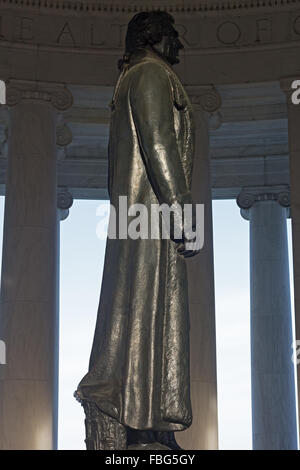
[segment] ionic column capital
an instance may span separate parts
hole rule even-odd
[[[253,206],[254,202],[258,202],[272,200],[277,202],[284,207],[290,207],[290,191],[286,190],[287,191],[275,191],[254,193],[246,190],[241,191],[237,197],[237,203],[240,208],[244,209],[248,209]]]
[[[222,103],[221,96],[213,85],[203,86],[190,86],[186,88],[191,102],[195,108],[198,104],[205,112],[212,113],[216,112],[220,107]]]
[[[207,86],[193,86],[187,87],[187,91],[191,102],[195,112],[195,117],[201,111],[207,114],[207,119],[208,125],[210,129],[217,129],[221,126],[222,122],[222,116],[219,110],[222,103],[221,96],[213,85]]]
[[[288,190],[276,189],[269,191],[266,190],[256,191],[249,189],[245,190],[242,190],[238,195],[236,200],[237,204],[240,208],[242,217],[249,221],[249,210],[255,203],[267,201],[274,201],[279,203],[283,207],[288,209],[290,206],[290,191]]]
[[[46,103],[51,105],[56,109],[60,111],[64,111],[71,107],[73,103],[73,97],[66,85],[60,84],[36,81],[18,80],[13,80],[7,81],[6,92],[6,104],[11,107],[15,106],[21,102],[25,101],[37,101]]]

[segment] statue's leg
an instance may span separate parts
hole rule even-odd
[[[85,415],[85,419],[86,437],[85,441],[87,450],[127,450],[127,428],[115,419],[102,412],[95,403],[89,402],[85,400],[79,400],[84,409]]]
[[[139,430],[135,430],[131,428],[128,428],[127,433],[127,441],[128,445],[145,444],[153,443],[156,441],[155,436],[155,432],[153,431],[145,430],[147,431]]]

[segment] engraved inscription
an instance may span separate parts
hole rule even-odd
[[[190,48],[197,46],[197,43],[193,43],[187,38],[188,34],[188,30],[186,26],[181,24],[175,24],[175,28],[176,28],[183,43],[183,45],[185,45]]]
[[[237,43],[241,36],[241,31],[239,26],[235,23],[230,21],[226,21],[218,26],[217,31],[217,38],[222,44],[227,45],[233,45]]]
[[[103,49],[112,48],[124,50],[127,23],[122,21],[122,17],[110,21],[106,19],[98,17],[80,22],[77,18],[71,18],[53,17],[53,26],[49,29],[46,16],[33,16],[28,15],[11,18],[5,12],[1,12],[0,21],[0,40],[12,40],[35,43],[41,45],[51,45],[59,47],[87,47]],[[223,21],[214,17],[199,18],[199,22],[195,17],[187,24],[185,17],[179,17],[176,26],[183,44],[186,50],[215,48],[219,47],[259,45],[270,43],[277,37],[277,43],[291,41],[291,36],[296,40],[300,40],[300,13],[295,12],[292,17],[288,14],[283,14],[273,20],[274,15],[252,15],[247,18],[240,16]]]
[[[99,32],[99,28],[94,28],[94,24],[91,24],[90,27],[90,45],[95,46],[102,46],[106,43],[102,40],[100,40],[99,41],[97,32]]]
[[[25,41],[34,39],[33,28],[33,19],[31,18],[24,17],[20,19],[20,24],[19,39]]]
[[[294,19],[293,26],[293,31],[298,35],[300,35],[300,16],[298,16]]]
[[[263,19],[258,19],[256,22],[256,42],[266,42],[271,41],[271,29],[272,31],[271,24],[271,20],[268,18],[261,18]]]
[[[112,24],[111,27],[116,35],[116,40],[115,47],[123,47],[123,46],[125,42],[125,37],[127,28],[127,24]]]
[[[57,38],[57,43],[60,44],[68,45],[73,44],[71,45],[75,46],[75,40],[72,32],[68,22],[67,21],[64,25]]]

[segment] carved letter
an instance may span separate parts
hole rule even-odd
[[[23,17],[20,21],[20,30],[19,39],[22,40],[31,40],[34,38],[32,30],[33,22],[34,21],[30,18]]]
[[[198,44],[189,42],[187,38],[186,39],[187,30],[186,26],[185,26],[181,24],[176,24],[175,26],[179,34],[181,40],[189,47],[198,46],[196,45]]]
[[[60,33],[57,38],[57,43],[61,43],[61,39],[63,38],[63,42],[66,44],[68,44],[72,43],[74,47],[75,45],[75,41],[71,30],[68,23],[69,22],[65,23]]]
[[[239,26],[235,23],[230,21],[227,21],[221,24],[220,24],[217,30],[217,38],[220,43],[227,45],[231,45],[236,44],[239,39],[240,39],[241,33]]]
[[[294,32],[298,35],[300,35],[300,16],[297,16],[294,20],[293,24],[293,28]]]
[[[258,19],[256,22],[256,42],[266,42],[271,40],[271,20],[267,18],[262,18],[264,19]]]
[[[90,45],[99,46],[100,46],[104,45],[104,41],[101,41],[97,43],[96,41],[95,43],[94,36],[94,26],[92,23],[90,26]],[[98,25],[98,29],[100,29],[99,27]]]
[[[121,47],[124,45],[125,39],[125,35],[127,27],[127,24],[112,24],[111,27],[117,27],[118,29],[117,42],[116,47]]]

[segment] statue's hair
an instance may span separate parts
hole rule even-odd
[[[135,52],[136,50],[144,48],[148,45],[152,46],[158,43],[162,40],[163,36],[168,34],[173,29],[174,19],[169,13],[162,11],[152,11],[150,12],[142,12],[135,15],[131,20],[128,25],[125,44],[125,53],[123,57],[119,62],[119,68],[129,61],[131,54]]]

